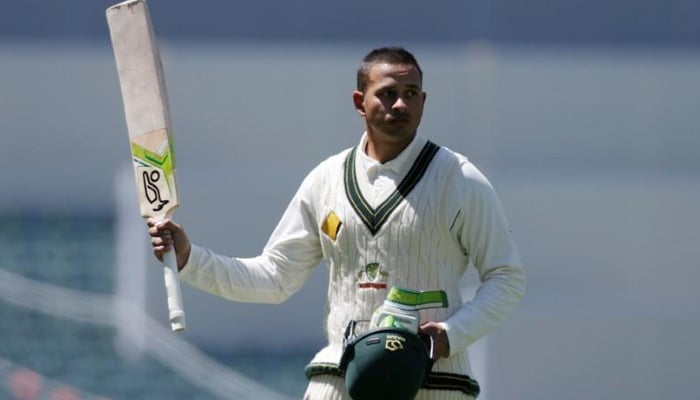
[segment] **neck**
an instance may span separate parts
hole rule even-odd
[[[380,138],[376,135],[372,134],[368,132],[366,137],[365,150],[366,154],[371,158],[381,163],[385,163],[394,159],[400,155],[402,151],[406,149],[410,144],[415,136],[415,133],[411,136],[407,138],[392,138],[388,140]]]

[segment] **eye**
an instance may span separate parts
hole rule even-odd
[[[382,98],[385,98],[389,99],[394,98],[397,96],[397,92],[395,90],[391,89],[381,91],[378,95]]]

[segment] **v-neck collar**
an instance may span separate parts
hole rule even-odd
[[[409,171],[391,195],[375,208],[372,208],[360,191],[357,179],[355,167],[357,147],[353,148],[348,155],[345,162],[344,175],[344,184],[347,197],[355,211],[373,235],[377,233],[391,214],[422,178],[431,161],[440,147],[429,141],[428,140],[413,163]]]
[[[428,140],[423,136],[416,134],[410,144],[395,158],[382,164],[376,160],[371,158],[366,152],[367,140],[368,140],[366,131],[361,138],[356,156],[356,167],[358,167],[356,173],[360,174],[363,170],[366,175],[370,169],[379,169],[390,170],[397,176],[405,176],[411,165],[410,164],[417,156]],[[370,179],[369,174],[366,178]]]

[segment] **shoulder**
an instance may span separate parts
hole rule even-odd
[[[319,169],[329,168],[333,168],[344,165],[345,161],[350,153],[355,147],[349,147],[335,154],[328,157],[320,162],[316,168]]]
[[[492,188],[488,179],[477,166],[468,159],[468,157],[445,146],[441,146],[440,151],[436,154],[444,174],[450,183],[460,186],[475,187],[481,187]]]
[[[339,170],[342,172],[345,162],[348,156],[353,149],[354,148],[350,147],[328,157],[320,162],[311,170],[310,175],[326,175],[330,173],[333,173]]]
[[[500,225],[507,225],[500,199],[494,187],[484,173],[464,155],[443,147],[440,152],[450,167],[450,173],[445,184],[445,195],[444,200],[449,216],[459,215],[461,223],[472,222],[462,226],[483,227],[478,222]]]

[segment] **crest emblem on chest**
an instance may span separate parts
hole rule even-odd
[[[365,289],[370,288],[379,289],[383,289],[387,288],[387,283],[389,272],[383,269],[381,265],[375,262],[376,263],[369,263],[359,270],[358,275],[358,287]]]

